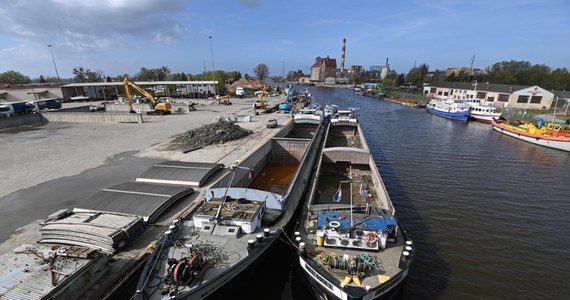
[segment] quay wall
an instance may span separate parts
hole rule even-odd
[[[134,113],[115,113],[87,112],[83,113],[79,112],[47,112],[42,114],[43,118],[50,122],[59,122],[82,123],[143,123],[143,119],[142,114]]]
[[[11,127],[36,123],[41,123],[39,122],[45,121],[40,114],[31,114],[27,115],[15,116],[8,118],[0,118],[0,129],[3,129]]]

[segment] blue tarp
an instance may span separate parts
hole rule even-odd
[[[353,216],[353,224],[355,225],[355,229],[368,230],[373,230],[377,231],[382,230],[386,230],[388,226],[396,226],[397,224],[395,220],[391,217],[385,217],[374,215],[355,213]],[[350,230],[350,212],[325,211],[321,211],[318,216],[317,225],[320,228],[326,226],[328,227],[330,222],[335,221],[340,222],[340,230]]]

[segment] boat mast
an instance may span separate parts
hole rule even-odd
[[[556,112],[557,108],[558,100],[558,95],[556,95],[556,97],[555,102],[556,100],[555,107],[553,112],[552,121],[550,122],[554,123],[555,121]]]
[[[350,200],[350,227],[353,228],[353,199],[352,182],[353,180],[351,167],[350,165],[349,172],[349,177],[348,175],[349,181]]]

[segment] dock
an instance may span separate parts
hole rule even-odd
[[[279,127],[286,126],[291,120],[289,114],[260,114],[252,115],[250,99],[233,100],[233,105],[229,106],[213,104],[196,107],[197,111],[166,116],[152,116],[149,122],[130,124],[114,124],[62,125],[54,125],[57,129],[75,131],[69,134],[84,142],[75,140],[70,143],[78,143],[73,152],[94,153],[94,158],[99,159],[103,156],[107,160],[135,148],[137,158],[161,161],[198,162],[228,166],[237,161],[245,159],[259,147],[272,138],[279,131],[265,126],[268,119],[277,119]],[[210,179],[177,178],[190,184],[197,183],[192,188],[193,192],[182,196],[160,214],[153,212],[160,207],[151,207],[148,215],[152,220],[143,232],[118,251],[108,256],[108,261],[98,274],[92,278],[88,288],[75,294],[76,299],[113,299],[119,297],[130,297],[130,295],[120,295],[124,292],[123,287],[138,279],[138,271],[144,264],[154,244],[172,221],[192,212],[203,199],[203,191],[220,176],[219,172],[210,172]],[[213,121],[216,117],[230,115],[235,116],[240,126],[253,130],[253,134],[239,140],[201,147],[189,152],[165,149],[164,144],[171,136]],[[104,193],[118,193],[136,195],[140,198],[148,197],[149,192],[145,188],[130,190],[119,181],[112,185],[102,185],[97,187],[89,187],[83,190],[69,185],[69,192],[74,191],[76,199],[71,208],[92,197],[104,203],[105,198]],[[28,224],[0,245],[0,255],[14,253],[15,246],[23,244],[36,245],[39,226],[37,220],[28,220]],[[38,161],[37,165],[30,163],[29,169],[38,172],[45,172],[37,176],[46,182],[57,176],[74,176],[101,163],[96,161],[80,165],[84,170],[71,170],[74,166],[62,166],[60,174],[53,174],[53,161]],[[141,184],[148,184],[149,177],[168,182],[178,179],[171,174],[178,172],[170,166],[161,166],[170,170],[170,176],[160,176],[161,162],[157,162],[146,173],[142,172],[135,177],[127,179],[129,186],[141,179]],[[68,159],[80,162],[85,156],[79,157],[74,153],[51,144],[43,150],[47,152],[66,152]],[[44,202],[57,195],[49,193],[48,187],[40,185],[38,189],[46,189]],[[283,97],[268,98],[271,105],[284,101]],[[24,171],[14,166],[6,171],[18,174]],[[62,133],[60,137],[54,136],[45,139],[68,138],[67,133]],[[27,152],[14,146],[7,151]],[[44,220],[57,209],[43,215]],[[91,134],[85,137],[76,131]],[[103,193],[93,197],[93,191]],[[0,299],[5,291],[0,288]],[[44,272],[46,279],[50,276],[48,272]],[[89,179],[85,179],[85,184],[89,184]],[[156,193],[155,197],[160,197],[160,193]],[[18,190],[12,195],[18,195]],[[96,206],[88,208],[95,210]]]

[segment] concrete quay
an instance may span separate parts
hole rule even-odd
[[[165,160],[217,162],[228,165],[252,152],[257,144],[271,137],[277,130],[265,128],[266,120],[276,118],[281,125],[291,121],[288,114],[254,114],[252,104],[255,98],[232,99],[233,105],[196,105],[197,110],[186,113],[175,112],[166,116],[145,116],[145,123],[52,123],[21,126],[0,130],[0,163],[3,167],[0,176],[3,187],[0,191],[0,255],[25,242],[35,242],[38,238],[37,223],[61,208],[71,208],[80,201],[111,185],[134,180],[137,176],[156,163]],[[168,151],[164,149],[171,137],[212,122],[216,117],[236,116],[239,126],[255,131],[252,135],[240,140],[206,147],[185,154],[180,151]],[[270,105],[276,105],[284,101],[284,96],[267,98]],[[177,203],[173,209],[181,210],[187,203]]]

